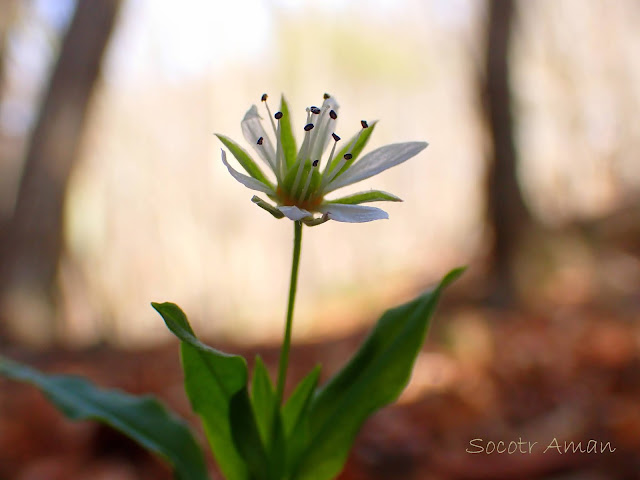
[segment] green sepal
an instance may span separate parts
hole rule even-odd
[[[378,190],[369,190],[371,191],[359,192],[332,200],[325,201],[325,203],[350,204],[359,204],[369,202],[384,201],[403,202],[400,198],[390,193]]]
[[[280,138],[286,162],[287,169],[291,167],[296,161],[297,149],[296,140],[293,133],[289,107],[284,95],[281,98],[280,110],[284,116],[279,120],[280,124]]]
[[[285,215],[279,210],[272,205],[258,197],[259,196],[254,195],[251,199],[251,201],[268,212],[273,216],[278,219],[282,219]]]
[[[250,475],[245,460],[236,447],[232,436],[230,414],[232,400],[246,389],[248,375],[246,361],[240,356],[227,354],[204,344],[197,339],[185,315],[176,304],[168,303],[151,303],[163,318],[169,330],[181,340],[181,353],[182,365],[185,377],[185,389],[193,410],[200,417],[211,448],[220,468],[227,480],[250,480]]]
[[[349,152],[352,154],[352,158],[345,163],[335,178],[337,178],[347,170],[357,159],[362,151],[366,146],[374,130],[377,123],[377,120],[370,123],[368,127],[352,137],[341,149],[338,153],[335,154],[330,167],[329,173],[331,173],[336,166],[343,158],[345,154]],[[354,143],[356,144],[351,148]]]
[[[377,410],[395,400],[408,383],[414,362],[422,346],[431,316],[443,289],[461,275],[465,268],[459,268],[448,273],[435,289],[399,307],[387,311],[379,320],[375,328],[346,366],[324,385],[314,398],[310,408],[310,443],[301,457],[302,461],[296,473],[295,480],[331,480],[341,471],[355,437],[364,421]]]
[[[37,388],[68,418],[74,420],[94,420],[102,422],[119,431],[149,450],[161,456],[173,465],[177,480],[205,480],[209,478],[201,450],[184,421],[168,410],[161,402],[149,395],[137,397],[118,390],[98,388],[87,380],[76,376],[44,374],[21,364],[0,357],[0,374],[11,379],[31,384]]]
[[[267,178],[260,168],[245,150],[231,139],[221,134],[215,134],[224,145],[234,156],[239,163],[248,174],[255,179],[263,183],[275,191],[275,187],[271,181]]]

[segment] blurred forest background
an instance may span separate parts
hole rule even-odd
[[[406,202],[389,206],[390,220],[354,226],[330,222],[305,233],[294,337],[299,341],[295,372],[300,376],[317,361],[336,370],[383,310],[420,292],[453,266],[470,265],[465,277],[445,298],[432,335],[401,404],[377,416],[365,428],[343,478],[440,479],[485,478],[640,478],[640,239],[640,3],[633,0],[430,0],[294,2],[290,0],[202,1],[100,0],[0,0],[0,347],[4,353],[51,370],[82,372],[103,383],[141,392],[154,391],[185,410],[175,345],[149,302],[170,300],[184,307],[199,334],[218,347],[264,354],[275,361],[286,299],[292,232],[290,221],[277,221],[250,202],[251,194],[229,176],[221,161],[217,131],[241,141],[240,119],[265,91],[274,102],[284,92],[301,131],[305,107],[319,103],[324,92],[332,93],[341,105],[338,135],[355,133],[360,119],[381,120],[368,149],[391,142],[425,140],[431,144],[420,156],[356,189],[378,188],[396,193]],[[113,450],[111,432],[68,426],[27,390],[0,385],[0,479],[115,478],[169,478],[160,464],[129,457],[134,446]],[[616,455],[482,457],[465,454],[470,438],[516,439],[526,433],[535,438],[598,439],[615,443]],[[95,471],[76,458],[81,446],[95,445],[98,458],[130,459]],[[37,440],[38,421],[48,424],[49,438]]]

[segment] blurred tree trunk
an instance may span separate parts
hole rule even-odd
[[[73,18],[64,39],[28,148],[13,215],[0,233],[0,314],[10,327],[16,327],[31,340],[43,342],[50,341],[55,333],[56,278],[59,260],[63,247],[63,208],[67,184],[76,161],[91,98],[99,73],[104,52],[113,29],[121,0],[101,0],[96,2],[79,1]]]
[[[515,258],[524,232],[532,220],[523,199],[516,175],[517,154],[514,142],[512,112],[512,95],[510,86],[509,49],[514,20],[515,0],[489,0],[485,36],[486,34],[485,74],[483,89],[483,106],[489,134],[489,144],[491,155],[487,176],[488,201],[487,210],[487,220],[493,235],[489,259],[490,263],[489,272],[492,282],[493,290],[490,295],[492,299],[504,304],[515,300],[516,291]]]

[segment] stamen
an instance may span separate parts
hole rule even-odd
[[[306,195],[310,185],[313,174],[315,169],[314,167],[317,167],[319,160],[315,160],[314,162],[313,160],[312,166],[310,169],[299,199],[300,201],[304,201]]]
[[[305,134],[302,145],[298,154],[297,159],[299,161],[307,158],[309,154],[310,150],[310,144],[309,146],[310,140],[310,131],[313,126],[314,125],[310,123],[312,114],[311,115],[310,109],[307,109],[307,117],[306,124],[304,128]],[[307,128],[310,124],[311,128]]]
[[[263,94],[261,100],[263,102],[264,102],[266,108],[271,122],[274,133],[277,137],[277,129],[274,121],[269,107],[267,102],[267,98],[268,98],[267,94]]]
[[[326,179],[328,175],[330,167],[331,166],[337,143],[340,139],[340,137],[334,133],[332,133],[332,138],[334,139],[334,143],[331,150],[329,158],[327,162],[323,171],[321,184],[320,188],[322,189],[327,184]]]
[[[305,124],[304,130],[307,132],[313,129],[314,128],[314,124],[310,123],[309,122],[306,126]]]
[[[329,184],[338,174],[342,169],[346,163],[346,162],[352,158],[352,154],[348,153],[343,156],[343,157],[332,171],[330,175],[328,177],[325,184]]]
[[[263,145],[263,141],[264,141],[263,137],[259,137],[258,141],[257,139],[257,144],[259,145]]]
[[[336,120],[337,118],[337,113],[333,110],[331,110],[329,114],[332,119]]]
[[[354,140],[351,144],[348,150],[348,155],[350,155],[349,159],[353,158],[352,157],[351,154],[357,143],[364,130],[364,129],[368,128],[368,124],[365,120],[361,120],[362,129],[358,132],[358,134]]]
[[[316,114],[316,115],[321,113],[321,109],[315,106],[311,106],[313,107],[310,107],[310,111],[314,114]]]
[[[279,111],[274,115],[275,120],[276,119],[279,120],[283,117],[283,113]]]
[[[266,102],[266,101],[268,97],[268,96],[265,92],[263,95],[262,93],[261,100],[262,102]]]
[[[299,184],[303,170],[304,170],[304,166],[306,163],[306,161],[299,161],[298,169],[296,173],[296,178],[295,176],[294,182],[290,191],[291,196],[295,195],[295,192]]]
[[[284,152],[281,139],[281,126],[280,119],[283,117],[282,112],[277,112],[275,117],[278,121],[278,124],[276,134],[276,139],[277,143],[276,148],[276,167],[275,171],[276,175],[279,183],[285,176],[284,167]]]

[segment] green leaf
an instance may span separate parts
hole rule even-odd
[[[283,407],[282,412],[283,422],[286,435],[290,436],[305,415],[316,387],[321,370],[320,366],[316,366],[309,374],[302,379]]]
[[[260,168],[246,151],[231,139],[221,134],[215,134],[220,140],[229,150],[244,169],[250,176],[268,186],[273,190],[275,190],[273,183],[266,177]]]
[[[295,137],[293,133],[289,107],[287,102],[284,96],[282,96],[281,101],[280,110],[283,114],[283,116],[280,120],[280,127],[281,141],[286,161],[287,168],[290,168],[296,162],[297,148]]]
[[[185,315],[177,305],[168,303],[152,303],[153,307],[160,313],[170,331],[181,340],[181,352],[182,364],[185,376],[185,388],[193,409],[200,417],[214,455],[227,480],[248,480],[250,476],[245,460],[235,446],[231,430],[230,412],[232,399],[246,388],[248,375],[246,361],[240,356],[230,355],[212,348],[199,341],[191,328]]]
[[[378,190],[369,190],[371,191],[360,192],[332,200],[326,201],[326,203],[349,204],[359,204],[367,202],[388,201],[401,202],[402,200],[398,197],[390,193]]]
[[[272,383],[267,368],[262,360],[258,355],[255,362],[252,386],[252,404],[261,437],[269,458],[269,478],[278,480],[282,479],[282,473],[285,466],[285,439],[280,410],[275,389]]]
[[[310,413],[310,443],[302,458],[302,463],[297,471],[296,480],[329,480],[337,476],[343,466],[355,437],[362,424],[372,413],[395,400],[407,384],[416,358],[424,340],[429,322],[442,290],[462,274],[464,269],[456,269],[447,274],[435,289],[402,306],[387,311],[380,319],[374,329],[348,364],[322,388],[312,402]]]
[[[343,158],[346,153],[351,152],[352,158],[347,161],[335,178],[339,177],[345,171],[355,162],[362,151],[365,147],[377,124],[377,120],[370,123],[368,128],[364,129],[352,137],[333,158],[329,173],[334,169]]]
[[[287,448],[287,472],[294,472],[300,462],[301,458],[309,443],[310,437],[308,412],[313,394],[317,385],[320,372],[320,366],[317,366],[300,382],[282,409],[282,418]]]
[[[262,440],[265,445],[269,445],[273,428],[274,414],[276,410],[276,396],[274,388],[265,365],[260,356],[256,356],[253,375],[251,397],[252,403]]]
[[[167,409],[156,399],[150,396],[137,397],[117,390],[102,389],[80,377],[61,375],[47,375],[15,362],[0,357],[0,373],[14,380],[30,383],[42,391],[45,396],[67,417],[74,420],[83,420],[88,419],[100,421],[123,433],[140,444],[145,448],[161,456],[173,465],[177,478],[181,480],[206,480],[208,476],[206,466],[200,449],[185,423]]]
[[[246,387],[232,397],[230,405],[230,413],[231,431],[234,443],[240,454],[248,465],[252,480],[268,480],[271,478],[269,474],[269,460],[263,443],[261,439],[259,431]]]

